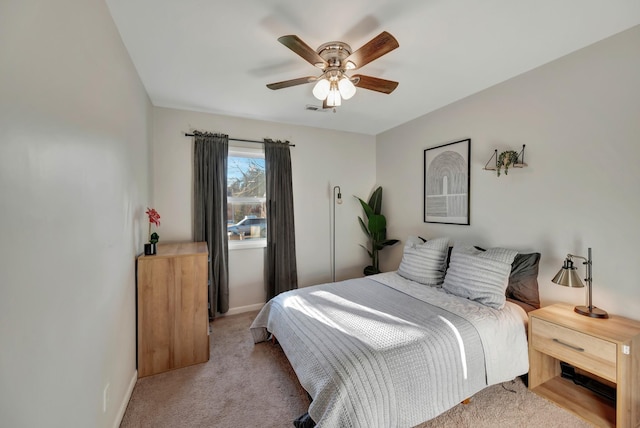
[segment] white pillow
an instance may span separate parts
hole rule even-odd
[[[432,239],[424,242],[418,237],[410,236],[407,240],[404,248],[403,257],[398,270],[398,274],[410,280],[426,285],[440,287],[444,280],[446,264],[446,257],[448,252],[449,238],[442,238]]]
[[[518,251],[501,248],[494,248],[483,251],[471,246],[463,244],[455,244],[452,251],[450,263],[444,280],[443,289],[455,295],[473,300],[495,309],[503,309],[506,299],[505,294],[511,269],[511,265]]]

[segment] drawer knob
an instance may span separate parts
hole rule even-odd
[[[553,341],[562,345],[570,348],[575,350],[579,352],[584,352],[584,348],[578,347],[564,342],[556,338],[554,338]]]

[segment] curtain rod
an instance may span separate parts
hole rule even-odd
[[[262,141],[245,139],[233,138],[229,137],[228,139],[234,141],[246,142],[253,143],[263,144],[266,142]],[[188,137],[194,137],[195,135],[193,134],[185,133],[185,136]],[[295,147],[295,144],[286,143],[290,147]]]

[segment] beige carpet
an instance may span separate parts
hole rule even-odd
[[[309,401],[280,347],[269,343],[253,344],[248,328],[257,313],[256,312],[215,319],[212,325],[210,362],[140,379],[137,383],[120,427],[292,427],[292,421],[307,410]],[[554,427],[573,428],[590,426],[557,406],[528,391],[520,379],[487,388],[474,396],[470,404],[457,406],[433,420],[419,425],[420,428],[444,427]]]

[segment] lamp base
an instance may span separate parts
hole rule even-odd
[[[608,318],[608,313],[605,311],[594,306],[590,308],[586,306],[577,306],[573,309],[576,313],[594,318]]]

